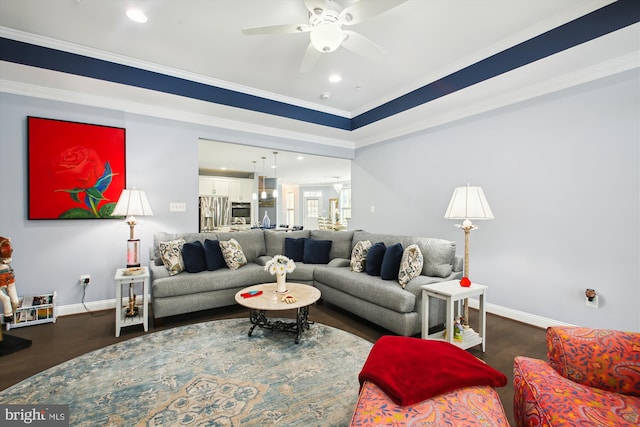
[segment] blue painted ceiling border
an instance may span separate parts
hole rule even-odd
[[[357,116],[352,119],[352,131],[359,128],[444,96],[549,56],[633,24],[640,21],[640,0],[620,0],[544,33],[496,54],[370,110]]]
[[[345,130],[354,130],[520,67],[633,24],[640,22],[640,2],[636,0],[620,0],[503,51],[361,114],[352,119],[286,103],[146,70],[5,38],[0,38],[0,60],[118,83],[258,112]]]

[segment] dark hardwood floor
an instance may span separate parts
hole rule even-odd
[[[104,311],[60,317],[55,324],[45,324],[15,329],[2,333],[33,340],[32,347],[0,358],[0,391],[5,389],[35,374],[72,358],[103,347],[145,334],[141,325],[123,328],[119,338],[115,337],[115,314],[113,309]],[[478,347],[468,350],[473,354],[505,374],[509,380],[507,386],[497,389],[509,421],[513,426],[513,395],[512,376],[513,360],[515,356],[523,355],[542,359],[546,359],[545,330],[497,316],[487,314],[487,339],[486,350],[483,354]],[[314,321],[350,332],[372,342],[390,332],[327,303],[313,306],[310,311],[310,318]],[[194,323],[222,319],[244,317],[248,315],[247,309],[239,306],[233,306],[163,319],[162,324],[155,324],[151,319],[148,333]],[[470,321],[472,326],[476,325],[477,311],[470,309]],[[282,317],[290,317],[291,311],[279,313]]]

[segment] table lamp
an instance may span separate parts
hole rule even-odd
[[[124,189],[121,194],[111,216],[122,216],[127,217],[126,221],[130,227],[130,236],[127,245],[127,267],[140,267],[140,240],[134,238],[134,228],[136,224],[136,220],[134,216],[151,216],[153,213],[144,191],[135,189]]]
[[[464,268],[463,277],[469,280],[469,237],[470,231],[477,229],[476,225],[472,224],[471,220],[486,220],[493,219],[494,217],[481,187],[468,185],[455,188],[447,209],[444,216],[445,219],[463,219],[463,224],[456,224],[456,227],[463,229],[465,233]],[[464,322],[468,326],[468,298],[464,298]]]
[[[134,228],[136,224],[136,220],[134,216],[149,216],[153,215],[149,202],[144,191],[135,189],[124,189],[121,194],[111,216],[125,216],[130,228],[130,236],[127,243],[127,267],[140,267],[140,240],[134,238]],[[129,317],[136,316],[138,312],[138,308],[135,304],[136,297],[133,292],[133,283],[130,283],[129,296],[129,303],[125,315]]]

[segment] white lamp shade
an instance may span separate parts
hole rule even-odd
[[[111,216],[149,216],[153,215],[151,207],[144,191],[133,189],[132,190],[124,189],[121,194],[114,210]]]
[[[494,217],[481,187],[468,185],[461,187],[456,187],[444,216],[447,219],[457,219],[484,220],[493,219]]]

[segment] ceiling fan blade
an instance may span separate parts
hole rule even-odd
[[[361,0],[345,8],[340,14],[340,22],[345,25],[352,25],[357,24],[367,19],[385,12],[407,1],[408,0],[397,0],[371,1]]]
[[[343,30],[343,34],[347,35],[347,38],[342,42],[341,46],[357,54],[372,60],[377,61],[381,60],[384,56],[386,51],[370,40],[356,32],[345,30]]]
[[[320,15],[324,11],[325,7],[325,0],[304,0],[305,5],[309,12],[315,15],[315,14]],[[316,13],[317,10],[319,10],[319,13]]]
[[[322,53],[315,49],[312,43],[309,43],[302,61],[300,68],[300,72],[303,73],[310,71],[314,66],[322,54]]]
[[[262,27],[248,28],[242,29],[242,33],[246,35],[259,35],[282,34],[309,32],[312,28],[307,24],[284,24],[282,25],[266,26]]]

